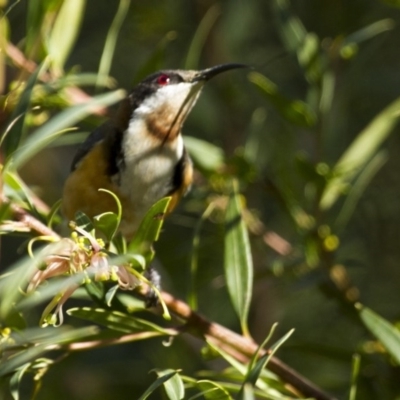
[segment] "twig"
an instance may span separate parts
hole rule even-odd
[[[233,351],[230,354],[235,357],[236,354],[244,355],[249,358],[255,353],[258,347],[257,343],[226,328],[221,325],[210,321],[194,311],[184,302],[175,298],[170,294],[166,292],[162,292],[162,297],[169,310],[176,316],[185,321],[189,332],[201,337],[207,338],[221,342],[229,347],[225,347],[225,352],[230,346]],[[277,358],[273,356],[269,362],[268,368],[277,375],[285,382],[289,384],[303,394],[314,398],[317,400],[335,400],[335,398],[323,391],[313,383]],[[267,354],[266,350],[259,355]]]
[[[57,233],[37,219],[31,215],[23,208],[15,204],[11,203],[10,208],[16,220],[17,220],[27,227],[30,230],[44,236],[49,236],[57,238],[61,238]]]
[[[245,357],[250,358],[256,352],[258,345],[252,340],[236,333],[223,326],[209,320],[192,310],[189,305],[166,292],[161,292],[162,298],[170,311],[177,317],[186,323],[186,330],[196,336],[220,343],[229,354],[242,362]],[[324,392],[318,387],[306,378],[274,356],[272,356],[268,365],[269,369],[291,386],[306,396],[310,396],[318,400],[335,400],[335,398]],[[26,226],[31,230],[42,235],[60,238],[58,234],[31,215],[21,207],[12,203],[10,206],[15,218]],[[102,341],[75,343],[67,346],[68,350],[73,351],[88,349],[105,345],[123,343],[137,339],[137,334],[123,336],[117,340],[104,342]],[[265,350],[260,352],[261,356],[267,353]]]

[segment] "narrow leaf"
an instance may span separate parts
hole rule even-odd
[[[360,304],[357,304],[356,307],[358,309],[360,317],[364,324],[370,331],[382,344],[393,358],[398,365],[400,365],[400,331],[393,325],[370,309]]]
[[[100,63],[96,85],[97,88],[104,85],[104,83],[108,78],[110,71],[117,40],[118,36],[120,30],[124,20],[128,12],[130,4],[130,0],[120,0],[118,8],[109,30],[107,36]]]
[[[158,377],[161,377],[172,373],[176,373],[163,384],[167,395],[170,400],[179,400],[184,399],[185,392],[183,382],[178,372],[170,369],[164,370],[155,370]]]
[[[380,150],[367,164],[354,183],[351,187],[337,218],[335,224],[339,230],[344,228],[351,217],[362,195],[368,186],[368,185],[388,159],[388,152],[385,150]]]
[[[82,308],[73,308],[68,310],[67,313],[72,316],[93,322],[105,326],[110,329],[130,333],[148,331],[156,332],[162,335],[171,335],[171,331],[165,329],[148,321],[116,311],[109,311],[104,309],[84,307]]]
[[[353,356],[352,365],[351,388],[350,389],[349,400],[356,400],[357,390],[357,380],[359,375],[360,369],[360,365],[361,359],[360,355],[356,354]]]
[[[225,250],[224,265],[228,291],[234,308],[240,320],[242,329],[245,335],[249,335],[247,320],[252,293],[253,268],[251,251],[247,229],[241,214],[242,210],[241,199],[238,190],[238,185],[236,181],[233,182],[233,189],[229,199],[225,217]]]
[[[266,99],[269,100],[283,118],[296,125],[304,127],[309,127],[315,125],[316,121],[316,115],[308,104],[300,100],[290,100],[283,96],[279,91],[275,83],[259,73],[255,72],[251,72],[248,76],[249,81],[253,83],[259,90],[261,94],[263,94]]]
[[[333,176],[328,182],[324,191],[320,203],[321,210],[327,210],[332,206],[347,187],[347,186],[374,155],[393,130],[400,116],[400,98],[398,98],[377,115],[365,129],[361,131],[336,164],[333,169]]]
[[[160,200],[153,205],[147,213],[140,225],[138,230],[132,242],[128,246],[128,252],[137,254],[141,254],[145,257],[147,262],[150,262],[154,255],[154,252],[152,248],[152,244],[157,241],[162,227],[167,210],[171,200],[171,197],[167,197]]]
[[[227,390],[226,390],[220,385],[210,380],[200,380],[196,382],[196,387],[203,392],[202,393],[202,394],[206,400],[231,400],[233,399]]]
[[[14,400],[19,400],[20,398],[20,392],[19,394],[20,384],[22,379],[25,374],[30,366],[30,363],[27,363],[17,370],[12,376],[9,383],[10,387],[10,391],[12,396]]]
[[[205,43],[206,39],[215,23],[221,12],[219,4],[216,3],[210,7],[206,13],[198,26],[197,30],[193,38],[188,51],[185,63],[185,69],[194,69],[198,68],[199,59]]]
[[[206,141],[193,137],[184,136],[185,145],[188,151],[196,166],[203,171],[209,172],[218,171],[224,164],[225,157],[224,153],[222,149]]]
[[[108,194],[113,197],[117,205],[117,213],[110,212],[106,212],[100,215],[94,217],[93,221],[96,229],[100,229],[105,236],[108,241],[112,240],[117,232],[121,220],[122,214],[122,207],[119,199],[113,192],[103,189],[99,189],[100,192],[104,192]]]
[[[152,384],[138,400],[144,400],[146,399],[159,387],[174,376],[177,372],[178,371],[173,371],[171,372],[166,374],[160,377],[154,382]]]
[[[25,87],[21,95],[18,103],[10,117],[8,125],[12,125],[6,134],[6,136],[1,137],[1,143],[4,143],[6,156],[9,157],[18,147],[26,132],[25,122],[27,113],[28,113],[31,102],[32,92],[40,75],[45,69],[48,63],[48,58],[44,62],[39,65],[26,82]]]
[[[44,148],[56,138],[63,133],[65,129],[73,125],[90,114],[95,109],[98,107],[104,107],[112,104],[120,100],[125,96],[125,92],[122,90],[118,90],[112,92],[94,97],[88,102],[84,104],[80,104],[66,109],[64,111],[57,115],[44,125],[39,128],[32,134],[29,137],[23,145],[17,149],[11,158],[12,166],[16,169],[20,168],[25,163],[34,155]],[[5,165],[10,167],[10,161]]]
[[[53,65],[58,73],[61,72],[75,42],[79,32],[86,2],[86,0],[70,0],[66,1],[63,1],[48,40],[48,51],[52,61]]]

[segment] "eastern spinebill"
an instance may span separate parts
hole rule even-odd
[[[228,63],[198,71],[192,70],[162,70],[147,77],[136,86],[133,90],[121,103],[115,118],[103,124],[92,132],[78,150],[73,160],[71,172],[65,184],[62,205],[63,211],[68,220],[73,220],[77,211],[81,211],[90,217],[109,211],[116,211],[115,201],[109,194],[99,191],[100,187],[113,192],[119,197],[123,211],[120,229],[123,235],[128,239],[132,238],[145,214],[154,203],[165,196],[172,196],[168,212],[172,211],[180,199],[190,188],[193,173],[192,164],[184,145],[181,133],[182,126],[195,103],[205,83],[216,75],[232,69],[246,67],[242,64]]]

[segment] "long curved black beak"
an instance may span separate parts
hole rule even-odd
[[[227,64],[222,64],[202,70],[197,73],[194,77],[192,81],[194,82],[199,81],[206,81],[217,75],[221,73],[232,69],[243,68],[250,68],[247,65],[238,63],[225,63]]]

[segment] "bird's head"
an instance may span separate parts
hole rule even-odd
[[[187,116],[197,100],[202,88],[207,81],[213,77],[223,72],[233,69],[246,67],[246,65],[233,63],[223,64],[202,70],[162,70],[147,77],[136,86],[129,96],[130,106],[130,119],[140,119],[145,122],[147,129],[153,134],[161,138],[163,141],[172,140],[179,134],[182,126]]]

